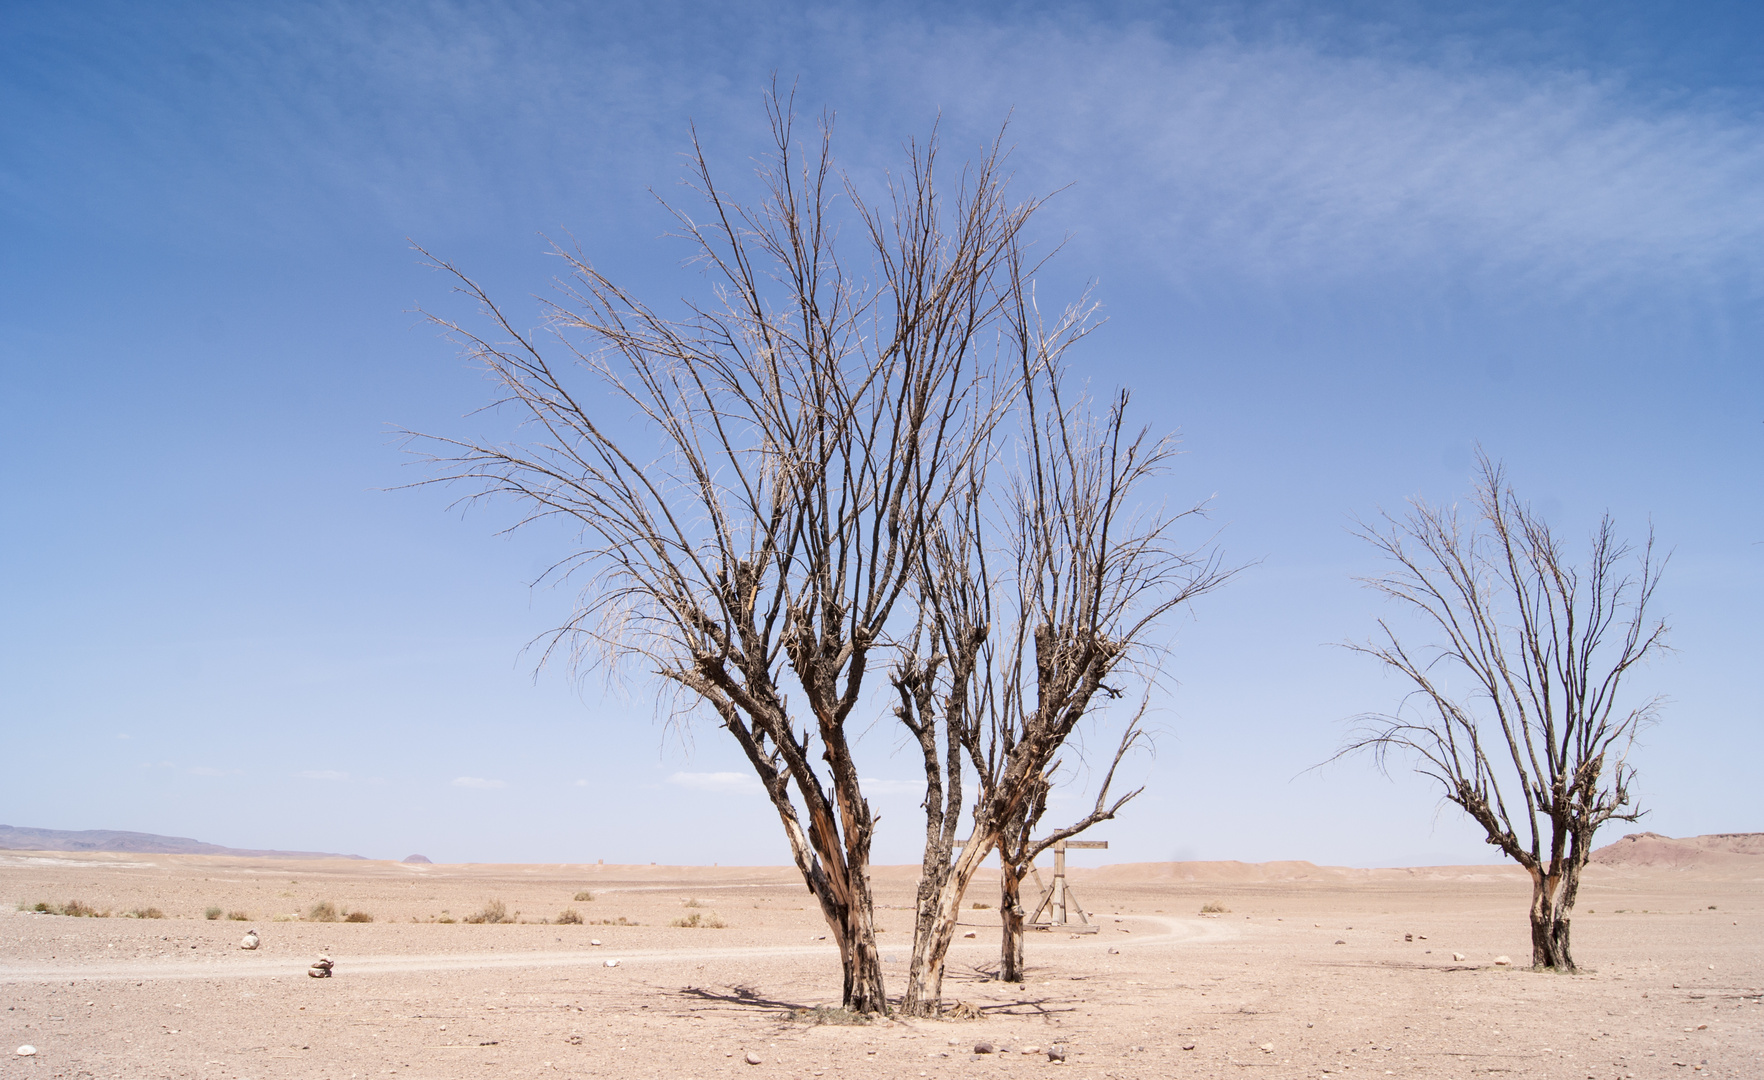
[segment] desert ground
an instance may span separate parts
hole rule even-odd
[[[524,1077],[811,1078],[1053,1076],[1062,1080],[1152,1077],[1764,1077],[1764,856],[1642,858],[1589,868],[1573,928],[1581,975],[1529,972],[1526,880],[1501,866],[1355,871],[1292,863],[1135,864],[1074,871],[1071,885],[1101,933],[1032,933],[1026,984],[993,982],[999,932],[992,908],[966,909],[944,991],[968,1019],[824,1023],[814,1007],[839,1004],[839,960],[808,894],[790,869],[574,865],[410,865],[392,862],[0,851],[0,1077]],[[912,923],[912,868],[874,872],[890,991],[902,989]],[[13,910],[72,901],[112,915],[103,919]],[[310,921],[315,904],[374,921]],[[996,904],[996,879],[981,878],[967,901]],[[510,922],[463,922],[499,901]],[[307,977],[321,953],[335,960],[333,978]],[[238,947],[248,927],[262,935],[258,951]],[[568,908],[584,922],[557,923]],[[153,907],[163,918],[127,917]]]

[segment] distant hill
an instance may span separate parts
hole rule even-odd
[[[1593,851],[1589,860],[1595,864],[1616,867],[1649,867],[1679,869],[1709,866],[1742,867],[1753,864],[1764,871],[1764,833],[1711,834],[1688,838],[1673,838],[1651,832],[1629,834],[1617,841]]]
[[[188,838],[112,830],[93,830],[73,831],[30,828],[0,825],[0,850],[24,850],[158,854],[193,854],[305,859],[336,858],[363,859],[363,856],[316,852],[240,849],[211,844]]]

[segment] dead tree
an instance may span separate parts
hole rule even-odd
[[[1609,820],[1635,821],[1642,812],[1631,805],[1632,768],[1626,759],[1637,732],[1656,715],[1658,698],[1622,705],[1621,683],[1634,666],[1665,646],[1666,625],[1649,612],[1665,560],[1656,560],[1652,532],[1639,551],[1617,537],[1608,514],[1597,525],[1585,564],[1571,564],[1546,522],[1516,498],[1499,465],[1481,456],[1473,515],[1414,501],[1409,514],[1358,530],[1391,564],[1387,573],[1364,582],[1418,615],[1430,645],[1411,649],[1387,621],[1380,619],[1378,639],[1351,647],[1400,674],[1413,689],[1396,715],[1367,715],[1362,732],[1342,753],[1371,749],[1381,766],[1392,750],[1414,757],[1416,770],[1438,782],[1445,798],[1473,818],[1493,845],[1528,871],[1533,883],[1530,919],[1534,967],[1573,972],[1569,920],[1596,829]]]
[[[1063,353],[1084,335],[1086,308],[1070,308],[1052,329],[1040,325],[1027,287],[1013,289],[1009,324],[1022,384],[1015,435],[996,457],[975,460],[931,531],[919,584],[919,623],[893,673],[898,715],[921,747],[926,780],[926,834],[912,959],[902,1009],[913,1016],[937,1014],[944,966],[965,889],[986,856],[1003,841],[1021,858],[1023,830],[1040,817],[1059,751],[1102,702],[1122,695],[1112,682],[1148,656],[1157,626],[1171,610],[1216,587],[1228,576],[1210,545],[1194,551],[1177,544],[1179,526],[1203,507],[1176,512],[1144,507],[1149,482],[1165,472],[1175,452],[1174,439],[1128,428],[1125,391],[1098,417],[1090,400],[1065,387]],[[969,817],[970,835],[954,854],[963,813],[963,762],[973,768],[978,789]],[[1130,794],[1071,828],[1068,835],[1113,814]],[[1135,741],[1136,720],[1108,772]]]
[[[482,333],[442,320],[486,369],[524,426],[520,441],[504,444],[438,438],[436,481],[474,485],[473,498],[511,498],[525,510],[517,525],[563,519],[579,537],[548,578],[579,576],[584,582],[573,617],[547,637],[546,657],[562,650],[574,664],[636,664],[681,690],[684,706],[706,705],[742,748],[778,813],[796,863],[841,949],[847,1009],[887,1011],[866,872],[876,820],[862,792],[848,726],[874,662],[894,649],[893,626],[913,623],[923,539],[988,449],[1018,380],[996,378],[998,324],[1013,286],[1016,239],[1038,202],[1008,202],[998,147],[946,180],[937,174],[937,142],[915,147],[879,206],[835,167],[828,119],[806,157],[795,142],[790,104],[770,97],[771,155],[757,170],[763,197],[743,203],[720,187],[700,150],[691,177],[706,210],[702,221],[675,209],[683,236],[714,284],[711,301],[665,312],[631,295],[576,252],[557,250],[569,270],[543,336],[523,333],[477,284],[444,263],[488,319]],[[855,255],[836,244],[842,224]]]

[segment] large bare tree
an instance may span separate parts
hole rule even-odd
[[[1342,753],[1370,749],[1382,764],[1392,750],[1413,758],[1417,771],[1437,781],[1444,796],[1484,829],[1487,841],[1527,870],[1533,883],[1530,919],[1534,967],[1574,971],[1569,921],[1596,830],[1609,820],[1634,821],[1642,812],[1632,804],[1629,753],[1638,731],[1656,715],[1658,699],[1628,700],[1621,685],[1634,667],[1663,647],[1667,625],[1650,610],[1665,560],[1655,557],[1652,532],[1638,549],[1618,537],[1609,514],[1595,528],[1585,563],[1573,563],[1546,522],[1514,494],[1498,464],[1481,455],[1472,512],[1414,501],[1407,515],[1360,528],[1360,535],[1384,556],[1390,569],[1364,581],[1420,618],[1422,647],[1414,647],[1384,618],[1373,642],[1349,646],[1397,672],[1413,689],[1397,714],[1364,716],[1366,727]]]
[[[1021,869],[1039,848],[1026,837],[1042,815],[1061,749],[1102,702],[1123,696],[1119,678],[1154,651],[1159,623],[1171,610],[1216,587],[1228,576],[1210,544],[1192,550],[1179,543],[1178,528],[1202,506],[1170,512],[1148,490],[1177,452],[1172,437],[1128,426],[1125,391],[1099,416],[1089,398],[1066,387],[1064,353],[1085,334],[1089,308],[1075,305],[1049,328],[1040,323],[1027,288],[1014,288],[1007,323],[1021,381],[1015,431],[998,457],[975,460],[932,528],[919,582],[918,624],[891,676],[899,699],[895,713],[917,739],[926,778],[926,830],[913,953],[902,1010],[915,1015],[937,1014],[944,967],[964,892],[987,854],[1000,848],[1007,876]],[[1111,815],[1135,793],[1107,805],[1108,781],[1140,730],[1135,712],[1108,771],[1095,812],[1045,842],[1071,835]],[[972,831],[956,851],[963,815],[963,765],[971,768],[978,789],[967,822]],[[1007,918],[1007,947],[1017,959],[1005,977],[1021,978],[1021,911],[1013,927]]]
[[[713,284],[709,300],[664,310],[639,300],[574,251],[557,250],[569,270],[542,334],[527,333],[476,283],[443,262],[482,313],[473,325],[439,319],[481,363],[523,426],[512,443],[430,438],[436,481],[470,484],[473,498],[510,498],[525,509],[518,525],[562,519],[579,537],[552,574],[582,578],[577,609],[546,646],[580,663],[635,664],[680,690],[684,707],[707,706],[744,751],[779,815],[795,861],[842,951],[845,1007],[862,1012],[888,1010],[866,874],[876,820],[861,790],[850,728],[872,666],[897,648],[895,628],[917,623],[924,544],[952,501],[966,498],[1022,385],[1017,371],[998,368],[998,342],[1025,289],[1019,236],[1038,201],[1009,201],[998,148],[946,177],[939,172],[936,140],[909,146],[904,167],[875,204],[834,164],[829,119],[807,153],[798,145],[789,101],[770,97],[771,151],[758,167],[759,198],[741,201],[720,185],[695,139],[692,180],[704,207],[699,217],[673,207],[681,233]]]

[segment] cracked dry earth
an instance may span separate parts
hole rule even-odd
[[[861,1026],[810,1023],[799,1011],[838,1002],[839,963],[807,895],[789,869],[574,866],[415,866],[378,862],[0,852],[0,1078],[664,1077],[668,1078],[1129,1077],[1764,1077],[1764,890],[1753,872],[1590,868],[1574,930],[1584,974],[1562,977],[1493,964],[1500,954],[1525,962],[1527,885],[1517,873],[1490,867],[1341,872],[1302,864],[1151,864],[1075,872],[1073,885],[1102,932],[1032,934],[1025,985],[992,982],[998,927],[992,910],[966,910],[944,994],[979,1011],[979,1019],[883,1021]],[[903,988],[914,876],[908,868],[877,868],[876,887],[891,992]],[[165,918],[81,918],[12,911],[14,905],[73,901],[116,912],[156,906]],[[293,921],[321,901],[374,916],[371,923]],[[451,922],[501,900],[514,923]],[[310,979],[305,970],[323,952],[336,961],[334,978]],[[209,906],[247,913],[249,921],[206,920]],[[993,902],[995,883],[982,878],[968,901]],[[585,924],[539,923],[573,907]],[[237,947],[249,926],[263,937],[255,953]],[[1231,909],[1203,918],[1207,903]]]

